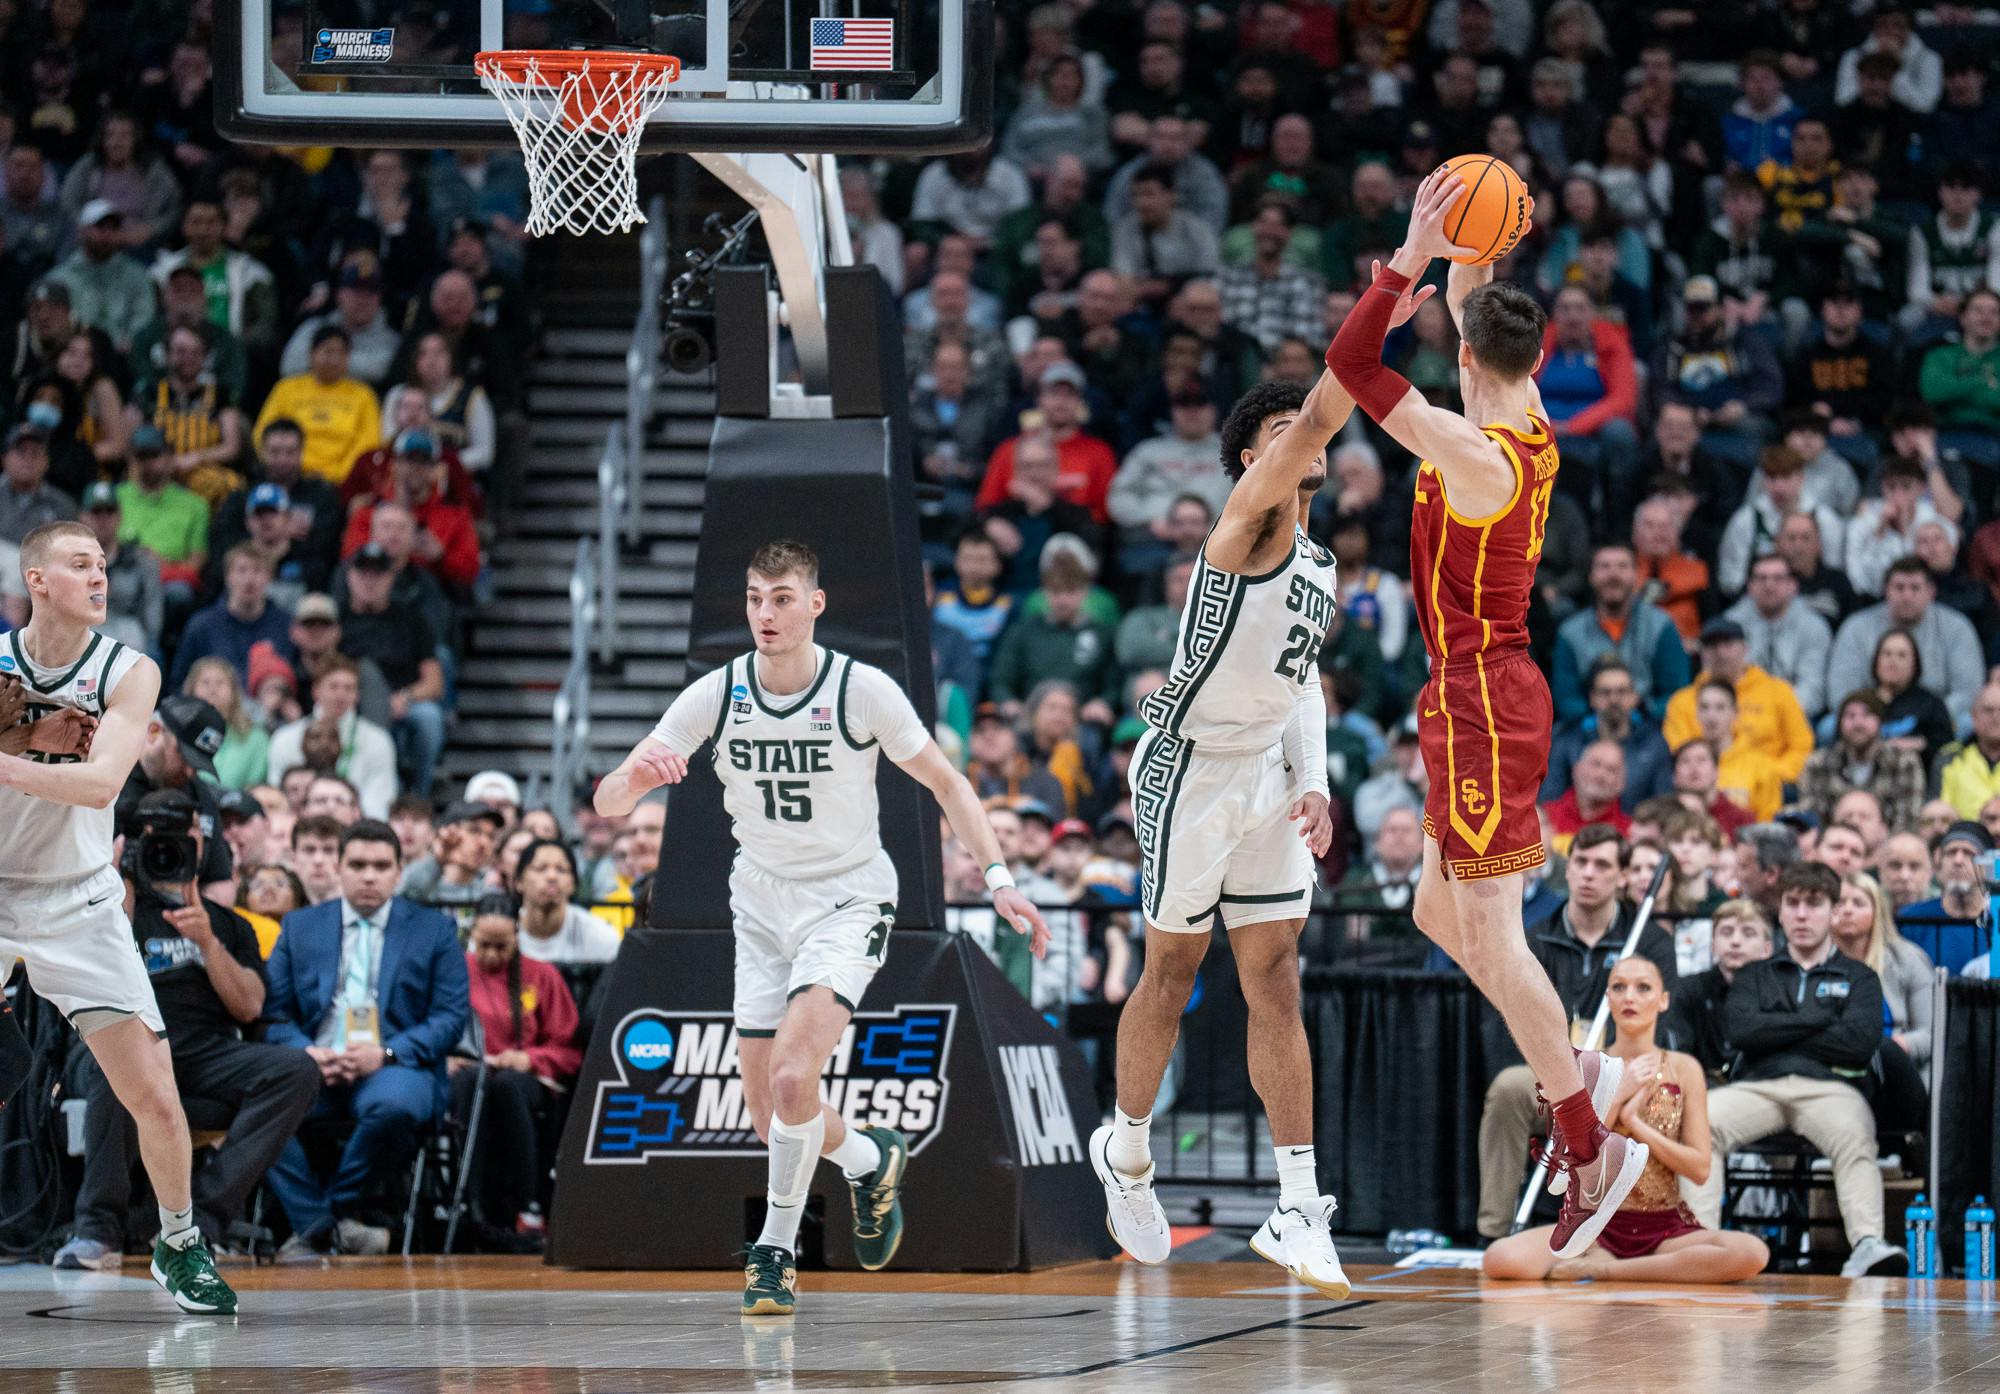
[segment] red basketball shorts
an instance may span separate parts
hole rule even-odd
[[[1553,704],[1545,678],[1525,649],[1450,659],[1419,694],[1419,739],[1429,781],[1424,820],[1426,834],[1438,843],[1447,874],[1459,880],[1474,880],[1533,870],[1546,860],[1536,804],[1547,769],[1553,722]]]

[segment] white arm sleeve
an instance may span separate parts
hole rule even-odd
[[[1299,794],[1317,792],[1324,796],[1330,794],[1326,766],[1326,710],[1324,693],[1315,673],[1297,694],[1282,737],[1284,756],[1292,773],[1294,790]]]
[[[865,745],[870,739],[879,742],[883,754],[896,764],[914,758],[932,738],[908,697],[887,674],[873,666],[853,661],[844,681],[843,720],[850,738]]]
[[[711,739],[719,728],[726,710],[727,694],[725,687],[734,664],[711,672],[684,689],[667,710],[650,735],[683,758],[691,758]]]

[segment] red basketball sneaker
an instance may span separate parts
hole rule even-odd
[[[1649,1156],[1648,1146],[1622,1135],[1606,1133],[1601,1137],[1596,1158],[1581,1166],[1569,1161],[1566,1144],[1558,1154],[1558,1165],[1572,1174],[1563,1194],[1562,1206],[1550,1240],[1550,1249],[1560,1259],[1571,1258],[1589,1248],[1641,1177]]]

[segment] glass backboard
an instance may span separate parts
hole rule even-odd
[[[216,0],[218,123],[230,138],[256,143],[443,147],[515,144],[503,112],[472,72],[473,55],[487,49],[635,48],[675,54],[682,62],[681,78],[646,133],[645,150],[945,153],[982,144],[991,127],[993,0]]]

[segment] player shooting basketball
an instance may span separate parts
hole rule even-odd
[[[1522,918],[1523,876],[1545,860],[1535,802],[1546,770],[1553,711],[1546,681],[1528,653],[1526,618],[1558,467],[1556,442],[1531,375],[1540,362],[1545,316],[1538,304],[1516,287],[1491,283],[1491,265],[1453,265],[1445,297],[1462,337],[1459,364],[1464,416],[1435,407],[1379,359],[1393,309],[1434,258],[1477,259],[1481,252],[1452,243],[1446,221],[1468,191],[1456,173],[1440,169],[1419,186],[1406,239],[1342,327],[1327,355],[1328,365],[1363,410],[1420,459],[1412,520],[1411,577],[1432,674],[1419,699],[1419,733],[1430,784],[1426,802],[1424,867],[1413,905],[1417,925],[1452,956],[1500,1011],[1553,1107],[1552,1141],[1565,1200],[1549,1246],[1565,1259],[1590,1246],[1645,1169],[1646,1145],[1605,1131],[1599,1112],[1615,1094],[1623,1066],[1606,1055],[1572,1051],[1563,1006],[1527,943]]]

